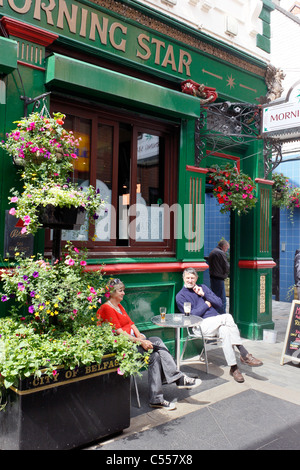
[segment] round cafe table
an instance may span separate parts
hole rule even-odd
[[[176,340],[175,357],[178,370],[180,370],[180,328],[186,328],[196,326],[200,324],[203,318],[193,315],[185,316],[184,314],[176,313],[172,313],[170,314],[166,314],[164,323],[161,320],[161,316],[157,315],[151,318],[152,323],[161,327],[176,328]]]

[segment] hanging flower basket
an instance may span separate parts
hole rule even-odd
[[[207,175],[207,179],[208,183],[213,185],[213,195],[218,201],[221,207],[220,212],[225,213],[231,211],[235,211],[239,215],[247,213],[254,207],[257,201],[255,194],[255,184],[249,176],[241,172],[235,167],[228,165],[221,168],[215,164],[210,170]]]
[[[29,233],[34,235],[40,227],[63,228],[72,229],[81,222],[67,223],[65,227],[58,222],[62,208],[69,209],[69,213],[78,214],[78,209],[85,210],[91,222],[98,218],[99,213],[103,207],[103,201],[98,190],[91,186],[84,190],[77,185],[70,183],[70,175],[73,169],[73,162],[77,157],[75,152],[80,139],[76,139],[71,131],[67,132],[63,127],[65,115],[58,113],[54,113],[52,118],[34,112],[27,118],[17,121],[17,129],[8,134],[6,142],[0,143],[0,147],[4,148],[12,157],[15,162],[21,165],[19,170],[24,189],[21,194],[15,188],[11,188],[12,195],[9,199],[10,204],[14,204],[8,212],[23,221],[22,234]],[[41,220],[40,207],[49,205],[57,207],[57,209],[42,210],[44,217],[48,212],[48,219],[46,223]],[[49,216],[55,213],[55,222],[50,222]]]
[[[22,166],[29,164],[40,164],[44,162],[56,162],[64,160],[68,163],[73,159],[77,159],[76,149],[79,145],[79,139],[75,138],[72,132],[67,131],[63,128],[64,120],[64,115],[60,113],[54,113],[52,117],[42,116],[38,113],[33,113],[28,117],[16,122],[18,127],[6,135],[7,139],[1,145],[12,157],[15,164]]]
[[[289,196],[291,186],[289,183],[289,179],[281,173],[273,173],[272,176],[272,180],[274,183],[272,187],[272,205],[275,207],[283,208],[288,206],[290,201]]]
[[[98,218],[98,213],[103,207],[103,201],[99,191],[90,186],[84,190],[72,184],[67,184],[61,185],[51,183],[39,186],[35,181],[35,184],[28,184],[22,194],[12,188],[13,196],[9,198],[10,202],[13,206],[9,211],[10,214],[15,216],[23,221],[23,227],[21,231],[22,234],[28,233],[35,234],[39,228],[43,227],[58,228],[63,228],[54,226],[61,223],[57,221],[63,217],[63,210],[68,209],[70,214],[74,214],[72,221],[75,220],[75,223],[67,221],[67,226],[83,223],[85,221],[81,218],[82,222],[77,221],[77,213],[84,210],[92,223]],[[53,214],[55,219],[51,221]],[[42,208],[47,206],[47,210]]]

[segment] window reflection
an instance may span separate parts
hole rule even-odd
[[[164,139],[159,136],[146,133],[138,133],[137,150],[137,173],[136,196],[137,211],[136,228],[136,241],[163,241],[163,209],[161,205],[164,201]]]

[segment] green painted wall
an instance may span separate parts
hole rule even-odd
[[[195,166],[195,147],[194,143],[195,119],[200,115],[200,104],[197,98],[180,93],[180,81],[190,78],[195,81],[217,89],[220,99],[256,103],[256,98],[267,93],[264,79],[265,63],[161,15],[152,13],[160,25],[164,23],[171,33],[167,36],[155,29],[87,1],[56,2],[54,10],[46,10],[39,6],[41,2],[25,2],[23,10],[13,2],[0,1],[0,17],[5,15],[58,35],[55,45],[59,46],[62,53],[54,54],[47,52],[48,57],[43,64],[46,70],[33,68],[19,63],[16,71],[16,43],[13,39],[5,40],[9,46],[3,59],[6,87],[0,96],[1,138],[14,126],[13,122],[24,115],[24,103],[19,96],[35,97],[45,92],[58,90],[100,102],[104,99],[115,106],[122,102],[131,110],[142,110],[161,117],[176,118],[181,124],[179,151],[178,201],[182,208],[191,202],[191,189],[194,201],[200,206],[204,204],[205,184],[205,174],[185,170],[187,165]],[[266,270],[266,314],[259,313],[257,288],[262,272],[237,268],[239,259],[270,258],[270,252],[258,253],[260,210],[258,206],[250,215],[238,219],[234,214],[231,219],[231,280],[231,311],[248,337],[258,336],[262,324],[270,324],[270,300],[271,270]],[[140,328],[152,334],[160,333],[173,351],[174,330],[159,330],[151,324],[151,317],[157,313],[160,305],[166,304],[170,313],[175,310],[175,294],[181,288],[182,280],[180,272],[159,274],[127,274],[122,277],[127,287],[124,304]],[[197,235],[197,244],[190,247],[185,236],[177,241],[176,261],[204,261],[204,207],[200,209],[197,219],[191,219]],[[263,162],[261,141],[227,152],[241,158],[241,168],[253,178],[263,178]],[[0,218],[4,220],[5,210],[9,209],[8,200],[9,188],[20,184],[11,160],[6,156],[1,159]],[[127,68],[125,75],[91,63],[97,57]],[[43,252],[43,232],[35,238],[35,252]],[[163,78],[167,86],[158,86],[152,83],[152,76]],[[142,72],[148,79],[143,80],[132,77],[131,70]],[[77,50],[85,55],[84,61],[73,58],[72,53]],[[4,239],[4,227],[0,232],[0,249],[3,253]],[[251,295],[251,300],[245,308],[243,301],[245,295]],[[99,26],[93,39],[93,23]],[[117,263],[127,261],[120,257],[112,260]],[[209,159],[202,166],[208,166],[216,160]],[[133,6],[133,2],[124,0],[121,4]],[[139,12],[144,15],[147,10],[140,5]],[[173,38],[175,29],[182,40]],[[208,51],[223,52],[218,55]],[[145,261],[140,258],[131,261]],[[97,264],[103,260],[93,260]],[[253,233],[248,229],[253,226]]]

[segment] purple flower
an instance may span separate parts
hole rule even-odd
[[[34,313],[34,306],[30,306],[28,309],[29,313]]]
[[[28,276],[24,275],[23,278],[26,282],[28,280]]]
[[[1,301],[4,302],[9,300],[7,296],[5,295],[4,294],[1,298]]]
[[[35,278],[39,277],[39,273],[36,271],[34,272],[32,273],[34,274],[32,274],[34,278]]]
[[[35,291],[31,291],[30,294],[31,297],[35,297],[36,294]]]

